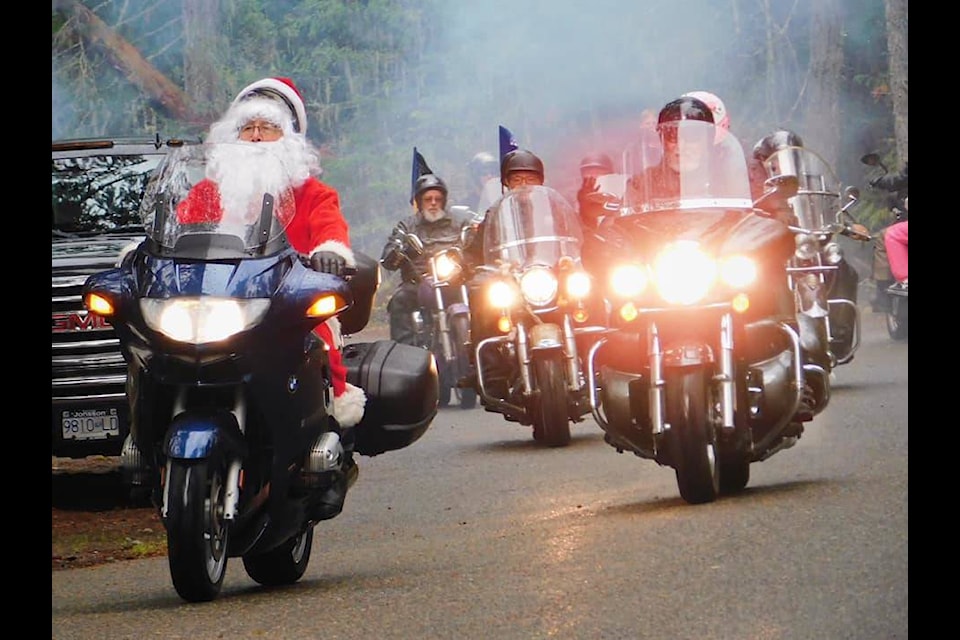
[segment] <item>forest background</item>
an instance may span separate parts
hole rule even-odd
[[[579,180],[576,164],[586,151],[603,150],[615,157],[638,136],[641,110],[658,108],[686,91],[708,90],[722,97],[731,116],[731,129],[749,150],[762,136],[780,127],[794,130],[835,168],[842,183],[864,187],[874,173],[858,161],[865,152],[877,151],[892,171],[907,162],[907,0],[594,0],[590,3],[552,0],[52,0],[52,138],[143,135],[167,137],[199,137],[245,84],[266,76],[290,76],[304,95],[308,113],[308,135],[323,151],[324,181],[338,188],[354,247],[376,258],[394,222],[409,213],[412,147],[417,147],[433,170],[450,185],[452,201],[468,203],[468,160],[480,150],[498,153],[498,126],[508,127],[521,146],[537,152],[545,161],[548,184],[572,196]],[[865,201],[857,210],[857,218],[874,231],[892,221],[884,195],[862,188]]]

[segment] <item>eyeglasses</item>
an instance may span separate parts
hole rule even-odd
[[[429,204],[435,203],[442,204],[445,196],[439,195],[424,195],[421,199],[423,203],[431,203]]]
[[[243,126],[240,130],[240,134],[244,136],[253,136],[256,130],[259,130],[263,137],[269,137],[278,136],[283,131],[280,127],[272,123],[257,121],[253,121]]]

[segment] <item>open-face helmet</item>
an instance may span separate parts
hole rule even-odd
[[[607,154],[600,152],[593,152],[583,156],[580,162],[579,168],[582,174],[584,170],[591,169],[597,169],[603,174],[615,173],[612,160]]]
[[[429,190],[438,190],[442,192],[443,196],[443,208],[446,209],[446,205],[448,194],[448,189],[444,181],[438,176],[432,173],[428,173],[420,176],[415,183],[414,198],[417,210],[422,210],[422,197],[425,192]]]
[[[468,164],[468,168],[471,176],[475,183],[480,187],[484,176],[496,176],[499,170],[499,166],[494,154],[487,152],[479,152],[473,156]]]
[[[516,171],[530,171],[538,174],[541,182],[544,182],[544,166],[540,158],[530,151],[523,149],[517,149],[506,154],[503,159],[500,168],[501,182],[504,187],[507,187],[508,179],[509,175]]]

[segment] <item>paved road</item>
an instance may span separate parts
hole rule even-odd
[[[863,345],[853,362],[839,369],[830,406],[809,426],[798,445],[751,467],[752,480],[744,494],[693,507],[680,500],[672,470],[608,447],[591,419],[575,426],[572,445],[562,449],[538,449],[526,429],[481,410],[445,409],[422,439],[407,449],[361,460],[361,473],[341,516],[318,526],[310,565],[302,582],[284,589],[264,590],[246,576],[239,558],[230,560],[222,596],[212,604],[186,605],[173,591],[164,557],[52,573],[52,637],[58,639],[232,638],[473,639],[605,638],[790,639],[904,639],[908,637],[907,534],[907,344],[890,341],[878,316],[865,312]]]

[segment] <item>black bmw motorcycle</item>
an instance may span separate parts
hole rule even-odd
[[[354,443],[332,417],[333,395],[327,347],[312,331],[318,324],[337,317],[345,334],[359,332],[367,323],[378,281],[376,262],[358,254],[359,271],[348,279],[310,269],[290,245],[284,232],[293,215],[293,193],[273,185],[285,184],[283,165],[265,145],[197,145],[172,150],[153,174],[142,200],[141,213],[147,236],[116,268],[89,276],[82,291],[86,308],[114,325],[128,369],[127,393],[134,419],[120,462],[133,483],[149,489],[166,531],[169,569],[175,591],[186,601],[211,601],[220,593],[229,557],[241,557],[246,574],[264,586],[291,584],[302,578],[310,559],[316,523],[340,515],[346,490],[356,480],[359,470],[350,453],[372,455],[409,446],[425,432],[437,411],[436,368],[428,352],[388,341],[347,345],[342,352],[349,380],[367,391],[364,419],[352,429]],[[243,185],[218,180],[214,159],[238,157],[264,168]]]

